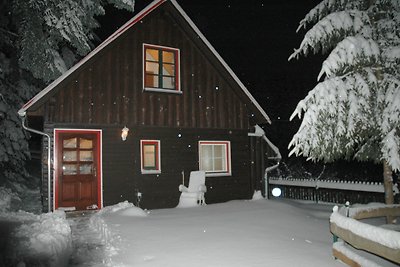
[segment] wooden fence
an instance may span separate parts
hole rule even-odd
[[[330,228],[331,232],[334,236],[333,254],[335,258],[338,258],[350,266],[354,266],[356,267],[365,265],[360,260],[361,258],[356,256],[347,249],[345,244],[349,244],[353,247],[370,253],[376,255],[400,265],[400,249],[398,240],[400,240],[400,233],[374,226],[366,224],[358,220],[369,218],[382,217],[389,216],[393,218],[400,216],[400,205],[393,205],[388,207],[380,207],[374,208],[368,207],[364,210],[357,211],[352,214],[351,210],[346,212],[351,215],[347,216],[342,215],[340,211],[334,211],[330,219]],[[368,231],[375,234],[369,236],[364,233]],[[343,241],[338,242],[337,236]]]
[[[357,203],[364,204],[374,202],[384,202],[384,188],[382,183],[370,182],[345,181],[296,179],[270,178],[268,182],[268,197],[272,196],[271,191],[275,188],[281,189],[281,197],[286,198],[304,200],[311,200],[317,202],[340,203],[344,204],[347,200],[351,203]],[[400,195],[396,187],[395,190],[395,203],[399,203]]]

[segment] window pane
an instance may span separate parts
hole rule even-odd
[[[212,145],[201,145],[200,150],[201,148],[201,150],[200,169],[206,171],[211,171],[213,170],[212,163]]]
[[[201,161],[201,163],[200,170],[207,171],[213,171],[212,160],[210,157],[203,157]]]
[[[212,145],[201,145],[201,151],[202,157],[211,158],[212,156]]]
[[[156,150],[155,145],[144,145],[143,148],[144,157],[143,162],[144,168],[156,168]]]
[[[166,76],[175,76],[175,65],[167,64],[163,64],[163,75]]]
[[[146,62],[146,74],[159,74],[159,63],[153,62]]]
[[[145,87],[154,87],[158,88],[159,86],[159,77],[156,75],[147,75],[146,73],[145,82]]]
[[[92,164],[82,164],[79,166],[79,170],[80,174],[91,174],[92,172]]]
[[[146,60],[155,61],[159,61],[159,55],[158,57],[159,51],[155,49],[151,49],[147,48],[146,51]]]
[[[80,161],[93,161],[93,151],[80,151]]]
[[[217,159],[218,158],[214,159],[214,171],[224,171],[226,170],[225,166],[224,159],[221,158]]]
[[[76,175],[77,173],[77,166],[74,164],[64,164],[62,168],[63,170],[63,174],[66,175]]]
[[[219,158],[223,157],[224,153],[224,147],[226,146],[222,145],[215,145],[214,148],[214,156]]]
[[[163,77],[163,88],[170,89],[175,89],[175,81],[174,77]]]
[[[63,140],[63,147],[66,148],[76,148],[77,146],[77,138],[70,138],[72,139],[67,139]]]
[[[163,62],[170,63],[175,63],[175,61],[174,52],[166,51],[161,52],[163,53]]]
[[[77,161],[77,151],[63,151],[63,161]]]
[[[80,148],[88,149],[93,148],[93,141],[89,139],[80,138]]]

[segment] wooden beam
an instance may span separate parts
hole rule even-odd
[[[363,210],[351,216],[353,219],[357,219],[358,220],[367,218],[384,217],[389,216],[396,217],[400,217],[400,206],[394,206],[392,207],[381,207],[376,209],[370,210]]]
[[[345,263],[346,264],[351,267],[361,267],[361,265],[341,252],[333,248],[333,256],[338,259]]]
[[[342,228],[338,226],[334,223],[330,223],[330,229],[332,233],[351,245],[356,248],[364,250],[390,260],[396,263],[400,264],[400,249],[395,249],[385,246],[381,244],[365,238],[354,233],[349,230]]]

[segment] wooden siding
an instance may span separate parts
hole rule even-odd
[[[137,204],[135,192],[141,191],[142,195],[141,207],[150,209],[175,207],[178,203],[180,194],[178,187],[182,182],[182,170],[185,174],[185,184],[188,185],[190,171],[198,170],[198,140],[226,140],[231,141],[232,167],[232,176],[206,177],[206,185],[208,190],[206,194],[206,203],[215,203],[238,199],[247,199],[251,198],[253,190],[250,180],[249,144],[246,130],[212,130],[208,129],[202,130],[191,128],[141,127],[135,128],[128,125],[130,131],[126,141],[122,141],[120,136],[122,125],[115,126],[109,125],[93,125],[93,128],[102,129],[103,205],[108,206],[127,200]],[[161,174],[141,174],[140,156],[140,139],[160,140],[161,154]],[[55,124],[57,125],[45,125],[46,132],[52,132],[52,127],[61,128],[76,128],[82,129],[84,125]]]
[[[180,193],[177,188],[182,182],[182,170],[185,174],[185,184],[188,185],[190,171],[198,170],[198,140],[231,140],[232,166],[232,176],[207,177],[206,182],[208,190],[206,194],[206,203],[213,203],[222,202],[230,200],[251,198],[252,192],[249,178],[248,145],[247,131],[205,130],[182,128],[155,128],[149,127],[131,128],[130,134],[124,143],[119,137],[120,127],[103,130],[103,141],[104,205],[111,205],[125,199],[137,204],[135,192],[139,191],[143,194],[140,206],[147,209],[174,207],[178,204]],[[160,140],[161,158],[161,174],[142,174],[140,163],[140,139]]]
[[[49,123],[112,124],[140,125],[163,127],[205,128],[238,129],[248,129],[253,122],[248,122],[256,116],[250,109],[247,98],[236,83],[208,49],[198,39],[181,18],[171,15],[174,10],[168,5],[163,5],[154,11],[122,35],[116,40],[64,80],[54,92],[58,92],[45,105],[45,121]],[[182,94],[143,92],[142,88],[143,70],[142,47],[143,43],[167,46],[180,49],[181,59],[181,82]]]

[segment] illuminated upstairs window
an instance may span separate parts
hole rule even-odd
[[[178,49],[174,48],[144,44],[143,48],[144,52],[144,72],[143,83],[145,91],[153,91],[175,93],[181,93],[179,80],[180,76],[179,71],[179,56],[180,54]]]

